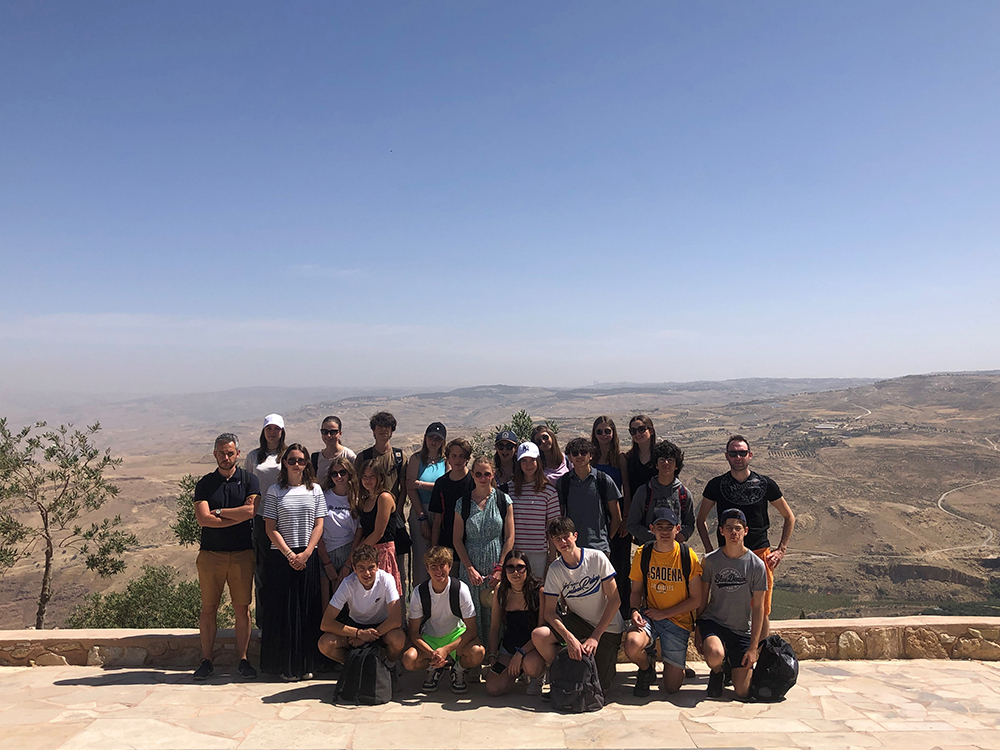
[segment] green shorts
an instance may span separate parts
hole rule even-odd
[[[424,634],[420,637],[433,649],[437,649],[457,641],[467,629],[465,623],[461,622],[455,630],[444,636],[433,636]],[[452,651],[450,655],[457,661],[458,659],[456,651]]]

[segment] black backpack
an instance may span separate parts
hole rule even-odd
[[[758,655],[758,660],[752,674],[749,690],[749,699],[759,702],[776,702],[782,700],[787,691],[796,684],[799,669],[798,660],[791,645],[777,634],[770,636],[761,642]]]
[[[418,585],[417,589],[419,594],[422,610],[422,616],[420,625],[418,632],[422,631],[424,626],[431,616],[431,595],[430,590],[431,582],[428,580]],[[453,615],[457,617],[460,621],[464,621],[460,603],[460,590],[461,586],[459,581],[453,579],[450,583],[449,598],[450,607]]]
[[[604,472],[597,470],[595,479],[603,513],[603,521],[605,529],[610,531],[611,516],[608,506],[609,487],[613,480]],[[561,515],[567,517],[567,505],[569,490],[570,474],[566,473],[558,478],[556,486]]]
[[[645,601],[647,594],[647,580],[653,549],[655,542],[648,542],[641,547],[640,564],[640,568],[642,577],[643,595]],[[690,548],[684,543],[679,543],[680,547],[681,563],[682,574],[684,579],[687,597],[690,597],[690,590],[689,581],[691,573]],[[690,613],[692,621],[692,630],[694,623],[694,612]]]
[[[381,656],[379,646],[375,643],[368,643],[358,648],[351,649],[348,653],[334,692],[334,702],[361,705],[378,705],[387,703],[392,700],[392,684],[390,671]]]
[[[584,654],[581,660],[570,659],[568,649],[564,647],[559,652],[549,668],[550,704],[557,711],[569,713],[580,713],[598,711],[605,705],[604,694],[598,678],[596,663],[593,656]]]

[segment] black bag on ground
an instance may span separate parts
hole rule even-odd
[[[568,649],[563,647],[549,668],[550,702],[553,709],[568,713],[578,713],[598,711],[605,705],[604,695],[599,681],[597,668],[593,657],[585,654],[581,660],[574,660],[569,656]]]
[[[749,699],[760,702],[774,702],[782,700],[787,691],[796,684],[799,668],[798,660],[790,644],[778,635],[771,635],[760,644],[758,660],[754,668],[749,689]]]
[[[392,701],[392,684],[390,671],[381,656],[379,646],[373,642],[351,650],[347,654],[334,694],[335,702],[362,705],[379,705]]]

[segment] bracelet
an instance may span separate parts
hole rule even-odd
[[[418,522],[424,522],[428,521],[428,517],[424,514],[420,514],[418,517]]]
[[[523,657],[527,654],[526,653],[522,647],[518,646],[519,647],[515,647],[515,652]]]
[[[289,551],[286,555],[286,559],[290,560],[295,554],[290,548]]]
[[[497,573],[502,571],[503,570],[503,566],[502,564],[498,562],[493,566],[492,573]]]

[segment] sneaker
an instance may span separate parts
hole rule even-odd
[[[453,693],[458,694],[464,694],[468,689],[465,678],[465,670],[453,667],[451,671],[451,688]]]
[[[684,675],[685,679],[692,679],[696,677],[697,673],[691,667],[686,667],[684,671]]]
[[[196,681],[204,681],[215,671],[212,662],[207,659],[203,659],[202,663],[193,674],[193,679]]]
[[[445,671],[445,667],[429,670],[422,686],[423,692],[434,692],[438,690],[440,680]]]
[[[724,686],[732,686],[732,668],[727,658],[727,660],[723,662],[723,668],[722,672],[724,676]]]
[[[724,688],[724,676],[721,671],[717,672],[712,671],[709,676],[709,680],[705,697],[714,699],[722,697]]]
[[[256,679],[258,675],[257,671],[250,663],[247,659],[242,659],[239,663],[237,669],[238,673],[243,679],[250,680]]]
[[[650,687],[656,680],[656,672],[654,667],[651,666],[646,669],[640,669],[637,674],[634,688],[633,695],[640,698],[649,696],[651,692]]]
[[[531,696],[542,696],[543,680],[540,676],[537,678],[529,678],[526,690],[526,695]]]
[[[302,675],[302,680],[311,680],[314,678],[314,674],[311,672],[306,672],[306,673]]]
[[[285,682],[295,682],[299,681],[299,678],[291,674],[280,674],[280,679]]]

